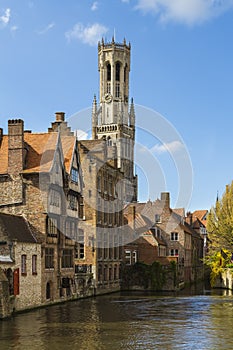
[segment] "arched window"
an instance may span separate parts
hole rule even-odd
[[[107,141],[107,145],[110,146],[112,146],[112,141],[110,137],[108,137]]]
[[[108,62],[107,67],[107,81],[111,81],[111,66]]]
[[[116,81],[120,81],[120,64],[118,61],[116,64],[116,72],[114,73],[116,73],[115,77]]]
[[[127,65],[127,63],[124,68],[124,82],[126,82],[127,76],[127,67],[128,69]]]

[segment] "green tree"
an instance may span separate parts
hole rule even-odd
[[[209,242],[208,253],[206,257],[205,262],[211,269],[211,284],[214,284],[217,276],[223,272],[223,269],[228,266],[231,260],[233,249],[233,180],[231,184],[226,186],[226,189],[221,199],[217,199],[216,202],[215,207],[212,207],[208,215],[207,222],[207,229],[209,238]]]
[[[207,220],[207,230],[209,234],[210,244],[209,251],[210,255],[220,251],[224,249],[229,252],[233,252],[233,180],[232,183],[226,186],[226,190],[221,199],[217,199],[215,207],[211,208]]]

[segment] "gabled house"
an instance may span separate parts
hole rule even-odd
[[[162,237],[162,233],[160,228],[156,224],[152,225],[150,221],[144,216],[140,210],[142,207],[140,203],[127,206],[124,211],[125,227],[127,227],[128,233],[128,241],[124,247],[124,263],[127,265],[131,265],[137,262],[142,262],[146,264],[151,264],[156,261],[165,263],[167,246],[165,242]]]
[[[0,213],[0,267],[7,277],[9,293],[10,297],[7,301],[10,310],[21,310],[41,305],[41,279],[42,275],[41,266],[41,245],[34,236],[29,224],[24,217]]]
[[[192,213],[190,212],[187,213],[186,218],[186,222],[192,227],[195,232],[201,236],[204,242],[203,243],[203,257],[204,257],[207,251],[208,247],[208,241],[207,222],[208,210],[197,210]]]
[[[141,222],[141,230],[145,232],[159,232],[160,236],[165,244],[166,250],[166,259],[160,259],[162,263],[166,264],[166,260],[168,261],[175,260],[177,264],[179,274],[178,277],[180,283],[188,283],[201,278],[202,268],[202,261],[203,239],[192,228],[192,227],[185,222],[184,209],[174,210],[170,208],[170,194],[165,192],[166,193],[161,193],[161,198],[153,202],[130,204],[126,210],[127,215],[132,211],[132,207],[135,207],[136,219],[132,221],[137,224],[137,215],[144,219]],[[137,249],[140,250],[139,246],[141,243],[141,236]],[[160,257],[155,257],[158,262]],[[149,261],[148,256],[146,261]]]
[[[19,119],[8,121],[8,136],[0,132],[0,188],[2,195],[0,199],[0,212],[24,216],[29,223],[33,233],[41,246],[42,259],[41,264],[41,302],[45,303],[62,300],[79,294],[78,284],[76,276],[75,263],[75,258],[85,259],[84,235],[79,229],[79,221],[83,219],[82,204],[82,191],[83,185],[77,141],[64,119],[64,113],[59,112],[47,133],[34,133],[24,130],[24,121]]]

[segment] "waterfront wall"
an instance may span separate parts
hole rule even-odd
[[[4,273],[0,267],[0,319],[8,317],[11,315],[12,311],[10,300],[9,289],[9,283]]]
[[[233,269],[227,268],[229,269],[225,269],[221,274],[221,275],[216,278],[215,283],[213,287],[216,288],[221,288],[226,289],[233,290]]]

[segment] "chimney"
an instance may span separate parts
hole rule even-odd
[[[164,208],[170,208],[170,193],[168,192],[162,192],[161,195],[161,200],[164,204]]]
[[[63,112],[57,112],[55,113],[56,117],[56,122],[64,122],[65,118],[65,113]]]
[[[23,169],[23,161],[24,139],[24,124],[23,120],[19,119],[14,119],[16,120],[9,120],[8,123],[8,173],[14,175],[18,175]]]
[[[193,216],[191,212],[188,212],[187,214],[187,218],[188,220],[187,221],[190,226],[192,226],[193,222]]]
[[[74,133],[72,132],[70,127],[68,127],[67,123],[65,120],[65,113],[63,112],[56,112],[55,115],[56,120],[55,121],[51,123],[51,127],[47,129],[49,133],[54,132],[60,132],[61,135],[66,136],[74,136]]]

